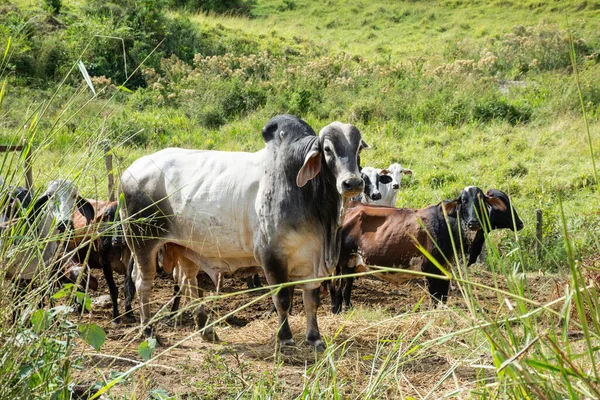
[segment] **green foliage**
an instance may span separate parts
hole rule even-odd
[[[257,0],[169,0],[169,4],[173,7],[186,9],[193,12],[202,11],[206,13],[213,12],[219,14],[249,15]]]
[[[62,4],[62,0],[44,0],[44,2],[49,11],[54,14],[58,14],[61,12]]]
[[[80,335],[84,341],[91,345],[98,352],[104,343],[106,338],[106,334],[104,330],[95,324],[81,324],[78,328]]]
[[[151,337],[147,339],[140,344],[138,348],[138,352],[141,357],[146,361],[152,358],[152,354],[154,353],[156,346],[156,339],[155,339]]]

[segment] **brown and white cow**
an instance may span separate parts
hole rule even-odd
[[[118,295],[118,289],[115,283],[113,273],[125,274],[131,257],[131,253],[125,242],[118,243],[113,240],[116,229],[121,229],[117,216],[118,202],[114,201],[104,201],[93,199],[86,199],[93,209],[94,213],[92,218],[78,211],[73,214],[72,222],[74,234],[71,238],[67,250],[73,252],[72,261],[81,264],[85,264],[92,269],[102,269],[111,297],[113,312],[113,323],[119,322]]]
[[[342,248],[339,265],[336,273],[340,275],[369,270],[369,266],[395,267],[439,275],[441,271],[415,245],[419,244],[442,265],[449,268],[454,258],[453,241],[456,246],[464,245],[456,251],[458,255],[465,254],[469,265],[474,263],[484,244],[484,236],[482,228],[489,221],[489,229],[497,229],[504,228],[520,230],[523,224],[505,193],[491,188],[485,195],[479,188],[471,186],[464,189],[456,200],[443,202],[420,209],[395,208],[372,206],[357,203],[353,203],[348,211],[342,232]],[[344,308],[351,307],[350,296],[354,278],[348,277],[337,280],[331,286],[332,312],[336,313],[340,311],[343,303]],[[430,294],[435,300],[445,301],[448,295],[449,281],[430,277],[426,277]],[[397,284],[418,277],[413,274],[386,272],[378,275],[381,279]],[[480,201],[486,206],[483,210],[479,207]]]

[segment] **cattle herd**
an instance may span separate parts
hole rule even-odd
[[[221,276],[240,274],[251,277],[249,283],[260,284],[255,274],[263,272],[269,286],[293,282],[302,290],[307,324],[306,340],[318,351],[325,347],[316,321],[323,279],[335,275],[335,279],[327,280],[334,314],[349,306],[354,273],[384,267],[402,268],[399,272],[387,269],[376,275],[381,279],[396,283],[422,275],[426,276],[429,292],[434,302],[446,301],[450,281],[438,278],[443,273],[432,260],[447,268],[460,259],[469,265],[475,262],[482,249],[486,230],[506,228],[519,231],[523,224],[505,193],[491,188],[486,193],[474,186],[467,186],[457,198],[420,209],[394,208],[403,175],[413,173],[396,163],[385,169],[360,166],[361,151],[369,147],[355,126],[338,122],[327,125],[317,135],[307,123],[294,116],[280,115],[271,119],[262,130],[265,148],[255,153],[193,150],[170,148],[137,159],[122,175],[119,188],[122,204],[82,198],[71,181],[55,180],[39,195],[22,188],[10,189],[1,181],[0,247],[4,255],[0,263],[6,277],[18,282],[31,281],[48,265],[56,265],[62,280],[75,282],[84,288],[96,289],[97,282],[87,269],[101,269],[108,285],[113,307],[113,323],[119,322],[118,291],[112,272],[125,273],[125,317],[132,318],[131,302],[137,292],[142,333],[147,336],[155,334],[150,311],[153,282],[160,262],[163,270],[173,275],[176,285],[177,307],[179,295],[189,299],[201,298],[197,275],[204,272],[217,284]],[[274,292],[273,301],[279,320],[277,338],[280,346],[294,345],[288,319],[293,290],[284,289]],[[217,340],[207,309],[200,305],[194,312],[194,320],[204,340]]]

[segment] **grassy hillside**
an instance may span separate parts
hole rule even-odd
[[[349,1],[269,0],[218,2],[185,0],[63,1],[59,12],[50,11],[45,2],[0,0],[0,84],[0,144],[28,142],[34,147],[34,178],[38,187],[59,176],[74,179],[86,197],[107,197],[103,146],[107,142],[113,150],[117,175],[138,157],[168,146],[253,152],[264,146],[259,132],[267,120],[278,113],[292,113],[305,119],[317,131],[335,119],[357,125],[372,148],[363,154],[363,165],[383,167],[398,161],[415,172],[404,181],[396,206],[417,207],[456,197],[466,185],[502,189],[510,194],[526,228],[517,235],[504,231],[491,234],[489,262],[472,276],[458,268],[457,273],[468,282],[457,283],[456,301],[442,311],[427,309],[416,297],[382,288],[393,300],[365,297],[373,304],[326,323],[327,339],[340,345],[306,368],[313,355],[280,359],[254,354],[251,365],[261,361],[268,366],[256,367],[254,385],[243,376],[248,360],[230,359],[221,348],[212,347],[197,366],[182,354],[177,359],[200,396],[228,397],[238,390],[238,367],[247,397],[317,395],[324,386],[332,396],[377,397],[453,395],[511,397],[525,393],[541,398],[555,390],[563,397],[589,397],[597,393],[597,375],[589,372],[595,362],[600,322],[594,286],[582,300],[574,289],[586,286],[597,271],[600,233],[599,192],[592,164],[600,155],[600,1]],[[444,392],[431,382],[415,390],[414,381],[443,343],[440,357],[448,361],[426,380],[445,380]],[[120,331],[109,338],[116,354],[137,357],[137,342],[130,331]],[[2,158],[0,175],[21,181],[23,160],[15,153]],[[542,257],[535,256],[535,209],[544,213]],[[581,332],[586,320],[596,329],[591,342],[573,338],[571,329]],[[200,12],[201,5],[236,4],[238,12]],[[567,367],[559,350],[576,341],[568,351],[576,363]],[[95,96],[75,63],[80,60],[91,77]],[[128,383],[132,387],[154,387],[143,377]],[[368,326],[369,339],[355,337],[357,326]],[[204,387],[191,377],[197,372],[208,380]],[[252,325],[245,334],[259,336],[264,333]],[[512,367],[522,350],[527,362]],[[531,274],[558,272],[557,276],[534,278]],[[581,94],[577,91],[573,64],[579,75]],[[346,346],[360,347],[360,352],[346,354]],[[229,338],[235,342],[241,334],[233,328]],[[170,287],[161,291],[161,298],[170,298]],[[246,301],[228,304],[227,313]],[[467,377],[455,371],[472,367]],[[453,393],[450,377],[461,387]],[[364,377],[354,383],[353,370]],[[586,134],[584,114],[589,123],[590,137]],[[386,303],[385,313],[372,310]],[[219,375],[205,365],[218,365]],[[101,372],[112,375],[111,364]],[[388,327],[380,337],[379,324]],[[10,325],[0,317],[0,328]],[[569,57],[571,45],[577,60]],[[130,340],[127,348],[119,339]]]

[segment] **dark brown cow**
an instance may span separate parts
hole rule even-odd
[[[463,253],[467,258],[468,264],[472,264],[480,253],[484,243],[482,227],[489,220],[489,229],[502,228],[521,230],[523,225],[505,193],[491,189],[486,195],[478,188],[471,186],[464,189],[458,199],[448,202],[444,202],[421,209],[400,209],[372,206],[356,203],[348,210],[343,228],[342,239],[342,249],[336,274],[346,274],[368,270],[368,265],[400,268],[440,275],[441,271],[416,247],[417,242],[441,264],[449,268],[454,258],[453,240],[456,246],[463,245],[458,250],[459,258]],[[342,309],[342,300],[345,308],[350,307],[350,297],[353,279],[348,276],[331,285],[332,312],[337,313]],[[427,276],[429,293],[436,300],[445,301],[448,293],[449,281]],[[399,283],[418,277],[413,274],[387,272],[377,275],[382,279],[395,283]],[[487,207],[483,213],[478,205],[481,201]],[[444,219],[444,207],[448,218]],[[488,218],[479,219],[487,213]]]
[[[125,275],[131,254],[125,242],[118,243],[113,241],[113,230],[108,228],[113,224],[113,229],[120,228],[120,224],[115,224],[118,217],[116,213],[118,206],[118,201],[109,202],[91,199],[87,199],[94,209],[95,217],[91,220],[78,211],[74,213],[72,222],[75,233],[69,244],[68,249],[74,251],[73,261],[82,264],[86,263],[91,269],[101,269],[108,285],[113,308],[113,322],[119,322],[118,297],[118,289],[114,281],[113,271]],[[94,240],[93,238],[97,233],[104,231],[108,233]]]

